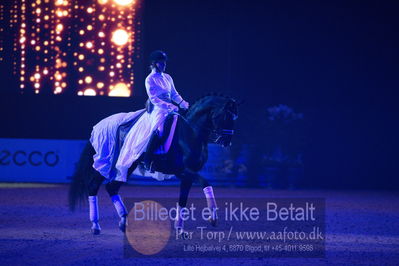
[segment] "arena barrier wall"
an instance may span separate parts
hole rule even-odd
[[[56,183],[69,183],[77,162],[85,145],[88,140],[61,140],[39,139],[22,139],[0,138],[0,182],[33,182]],[[230,151],[217,145],[209,145],[209,159],[201,174],[215,185],[221,185],[230,183],[223,167],[223,162],[229,159]],[[166,181],[158,181],[152,178],[141,176],[136,172],[128,182],[132,184],[149,185],[174,185],[178,183],[176,177]]]

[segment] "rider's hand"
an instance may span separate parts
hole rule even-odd
[[[179,108],[175,105],[174,104],[170,104],[168,109],[169,109],[170,112],[178,112]]]
[[[188,109],[189,107],[189,103],[183,100],[179,105],[180,108],[184,109]]]

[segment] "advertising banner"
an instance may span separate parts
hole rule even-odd
[[[0,182],[37,182],[60,183],[69,183],[69,178],[72,174],[75,168],[75,164],[79,159],[80,154],[86,144],[87,140],[59,140],[37,139],[0,139]]]

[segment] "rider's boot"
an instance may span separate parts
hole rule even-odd
[[[143,159],[144,168],[152,173],[154,172],[152,165],[153,163],[153,155],[159,145],[159,142],[160,138],[157,131],[154,131],[151,136]]]
[[[92,223],[92,225],[91,230],[94,235],[96,235],[100,234],[101,230],[101,228],[99,224],[99,214],[98,201],[98,197],[96,196],[90,196],[88,197],[89,205],[89,214],[90,220]]]
[[[119,227],[119,228],[122,232],[126,232],[127,218],[128,213],[126,208],[119,194],[112,196],[111,199],[120,218]]]

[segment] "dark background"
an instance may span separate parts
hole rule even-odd
[[[397,1],[249,1],[178,1],[148,0],[143,3],[143,32],[142,51],[145,59],[153,49],[164,49],[170,57],[167,71],[174,79],[178,91],[190,102],[207,92],[222,92],[246,101],[241,107],[235,139],[236,143],[262,143],[259,121],[265,118],[267,107],[278,104],[285,104],[304,114],[306,123],[307,144],[305,154],[305,174],[304,187],[338,188],[376,188],[399,189],[398,170],[398,113],[396,91],[399,87],[398,49],[399,45],[397,15],[399,10]],[[132,98],[85,97],[32,95],[28,96],[18,95],[18,85],[7,61],[1,65],[2,81],[0,98],[1,124],[0,137],[27,138],[87,139],[93,125],[106,116],[118,112],[128,112],[142,107],[146,98],[144,86],[144,79],[148,72],[147,63],[143,60],[136,70],[136,82],[143,85],[136,87]]]

